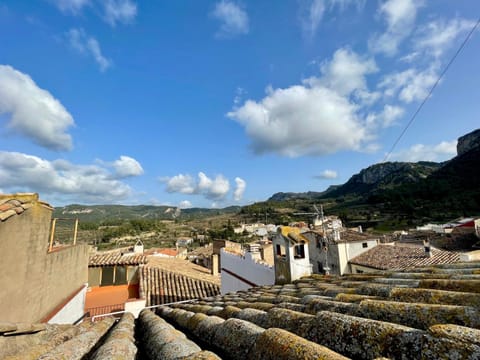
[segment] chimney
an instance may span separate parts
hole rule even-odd
[[[216,254],[212,254],[211,268],[211,272],[214,276],[218,275],[218,266],[219,268],[218,255]]]
[[[425,253],[427,257],[432,257],[432,253],[429,239],[428,238],[423,241]]]

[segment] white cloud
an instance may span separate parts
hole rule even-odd
[[[211,14],[215,18],[221,22],[220,28],[216,34],[217,37],[222,38],[229,38],[238,35],[247,34],[249,31],[249,21],[248,14],[240,6],[229,0],[222,0],[216,4]]]
[[[196,190],[196,185],[194,179],[189,175],[180,174],[170,178],[168,177],[162,178],[159,180],[167,184],[166,191],[170,193],[195,194]]]
[[[308,38],[313,38],[318,28],[325,13],[329,11],[333,11],[336,7],[342,12],[346,10],[351,5],[356,5],[358,10],[363,9],[365,1],[363,0],[308,0],[301,3],[300,16],[300,21],[303,33]]]
[[[392,56],[396,54],[400,43],[412,32],[419,7],[423,6],[423,0],[388,0],[380,4],[378,11],[379,16],[384,19],[387,25],[387,28],[385,32],[381,34],[375,34],[370,40],[369,44],[372,50],[375,52],[383,53],[388,56]]]
[[[203,173],[199,171],[198,178],[199,176],[198,188],[198,192],[204,195],[207,199],[218,200],[222,199],[226,196],[229,191],[230,187],[229,181],[222,175],[217,175],[214,180],[209,178]]]
[[[67,36],[70,44],[77,52],[91,56],[92,56],[102,72],[108,69],[112,65],[112,61],[103,55],[99,44],[97,40],[92,37],[87,35],[83,29],[79,29],[73,28],[68,31]]]
[[[94,4],[96,4],[103,9],[103,14],[99,12],[103,18],[103,20],[112,26],[116,26],[117,23],[123,23],[125,24],[133,22],[137,14],[137,3],[131,0],[49,0],[52,2],[64,13],[69,13],[75,15],[80,15],[85,7],[91,5],[95,8]]]
[[[393,160],[400,161],[414,162],[423,161],[444,161],[450,159],[456,155],[457,145],[457,139],[452,141],[444,141],[436,145],[428,145],[418,144],[414,145],[408,149],[395,153],[391,154],[390,158]]]
[[[235,201],[240,201],[242,198],[246,188],[246,181],[238,177],[236,177],[235,180],[236,186],[233,196]]]
[[[313,77],[305,80],[304,82],[312,86],[324,86],[335,91],[341,95],[350,95],[353,91],[363,92],[367,90],[366,75],[377,72],[378,69],[373,59],[363,58],[351,50],[344,48],[340,48],[335,52],[331,61],[323,63],[320,67],[322,77]]]
[[[120,178],[124,178],[129,177],[143,175],[144,171],[141,165],[138,161],[133,158],[126,156],[122,155],[119,159],[114,162],[113,165],[115,172],[116,177]]]
[[[380,89],[384,89],[385,96],[397,96],[402,101],[406,103],[423,100],[428,94],[430,90],[437,80],[438,78],[438,65],[434,63],[426,69],[422,70],[411,68],[403,71],[390,74],[384,77],[382,81],[378,85]]]
[[[313,37],[315,34],[325,11],[326,5],[324,0],[312,0],[306,8],[301,18],[301,22],[303,33],[308,37]]]
[[[187,200],[185,200],[181,201],[178,205],[178,208],[183,209],[191,208],[192,207],[192,203],[191,202]]]
[[[103,2],[105,14],[105,19],[110,25],[115,26],[117,22],[126,23],[131,23],[137,15],[137,7],[136,3],[129,0],[104,0]]]
[[[361,58],[350,50],[338,49],[330,63],[325,63],[321,68],[322,75],[304,80],[302,85],[296,85],[283,89],[267,89],[267,95],[260,101],[247,100],[241,107],[236,107],[226,115],[243,125],[247,134],[251,138],[253,151],[259,154],[271,152],[290,157],[306,155],[325,155],[344,150],[360,150],[372,138],[358,112],[365,103],[365,94],[369,94],[364,76],[377,70],[373,60]]]
[[[0,151],[0,185],[6,190],[13,192],[21,191],[40,192],[46,195],[61,195],[71,201],[88,202],[113,202],[127,198],[132,193],[129,186],[115,178],[115,174],[111,174],[108,169],[97,165],[77,165],[61,159],[52,161],[45,160],[39,157],[22,153]]]
[[[166,177],[160,178],[160,181],[166,184],[166,191],[170,193],[195,194],[201,195],[208,199],[213,200],[220,201],[224,199],[230,190],[230,182],[222,175],[218,175],[214,178],[210,178],[204,172],[199,172],[197,180],[188,174],[181,174],[171,177]]]
[[[319,179],[336,179],[338,176],[337,172],[333,170],[325,169],[320,175],[316,176],[315,177]]]
[[[471,30],[476,22],[459,18],[455,18],[449,21],[439,20],[430,22],[419,29],[416,39],[414,40],[417,51],[423,51],[428,55],[433,56],[436,58],[440,57],[452,44],[459,36],[464,34]]]
[[[8,118],[7,127],[13,131],[28,137],[41,146],[54,150],[70,150],[72,147],[72,140],[70,135],[66,132],[68,128],[74,125],[74,121],[72,117],[60,102],[56,99],[47,91],[38,87],[31,77],[7,65],[0,65],[0,114],[6,114]]]
[[[73,14],[77,14],[86,6],[90,4],[90,0],[52,0],[57,7],[63,12],[67,13],[68,12]]]

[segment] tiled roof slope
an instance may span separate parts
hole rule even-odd
[[[196,279],[156,267],[146,266],[140,269],[140,287],[141,297],[146,299],[147,306],[163,304],[174,302],[201,298],[218,295],[220,292],[219,286],[213,283]]]
[[[96,254],[90,257],[88,266],[92,267],[99,266],[127,265],[135,266],[136,265],[146,264],[148,262],[146,256],[138,254],[124,254],[120,252],[115,252],[113,253]]]
[[[204,298],[196,302],[161,306],[153,311],[144,309],[135,323],[131,315],[125,315],[119,323],[112,325],[112,318],[96,323],[85,322],[77,326],[46,325],[46,331],[26,336],[35,338],[28,347],[24,337],[0,336],[0,358],[21,359],[135,359],[228,359],[392,359],[480,359],[480,262],[434,266],[401,272],[383,271],[372,274],[361,274],[333,277],[314,275],[296,281],[292,284],[256,287],[249,290]],[[0,324],[0,333],[9,328],[9,324]],[[5,344],[13,339],[17,341],[11,346]]]
[[[13,216],[22,214],[25,211],[33,206],[35,202],[38,202],[38,194],[34,193],[21,193],[17,194],[0,194],[0,222],[5,221]],[[41,204],[50,208],[48,204],[41,202]]]
[[[430,257],[426,254],[423,247],[415,246],[416,247],[406,246],[380,245],[381,244],[348,261],[353,264],[374,268],[374,269],[385,270],[389,269],[394,270],[401,270],[418,267],[454,263],[460,261],[460,256],[458,253],[432,248],[431,250],[432,256]]]
[[[316,275],[298,280],[294,284],[265,286],[209,298],[189,304],[178,304],[159,307],[155,313],[199,344],[225,358],[236,359],[314,359],[318,358],[339,359],[343,358],[364,359],[388,358],[393,359],[480,359],[480,263],[444,265],[419,269],[408,272],[383,272],[335,277],[328,277]]]
[[[93,323],[89,321],[85,321],[79,325],[55,325],[35,324],[37,328],[34,333],[22,331],[19,334],[0,328],[0,349],[0,358],[6,360],[32,360],[36,359],[49,360],[67,359],[72,360],[79,359],[129,359],[134,360],[137,353],[137,348],[134,343],[134,317],[130,314],[126,314],[117,322],[112,318],[106,318],[100,321]],[[14,327],[18,325],[9,324]]]

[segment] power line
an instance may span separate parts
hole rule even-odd
[[[429,92],[418,107],[405,127],[393,144],[391,148],[384,158],[383,162],[387,161],[391,155],[396,146],[404,135],[410,126],[416,118],[418,114],[428,100],[440,81],[448,70],[459,54],[465,46],[480,23],[480,18],[479,18],[455,53],[439,76],[434,84],[431,88]]]

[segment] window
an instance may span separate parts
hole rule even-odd
[[[114,266],[104,266],[106,267],[102,267],[102,271],[101,286],[106,286],[113,285],[114,281]]]
[[[285,257],[286,255],[285,247],[279,244],[277,244],[276,247],[276,255],[279,256]]]
[[[365,272],[362,270],[356,269],[356,273],[359,274],[361,274]]]
[[[364,242],[363,244],[362,242],[362,248],[368,248],[368,243]]]
[[[299,244],[301,245],[296,245],[294,248],[294,258],[298,259],[302,259],[305,258],[305,249],[304,244]]]
[[[115,285],[122,285],[127,284],[127,280],[126,267],[122,266],[116,266],[115,277]]]
[[[318,273],[323,273],[324,271],[323,265],[322,263],[318,261],[317,263],[318,269]]]

